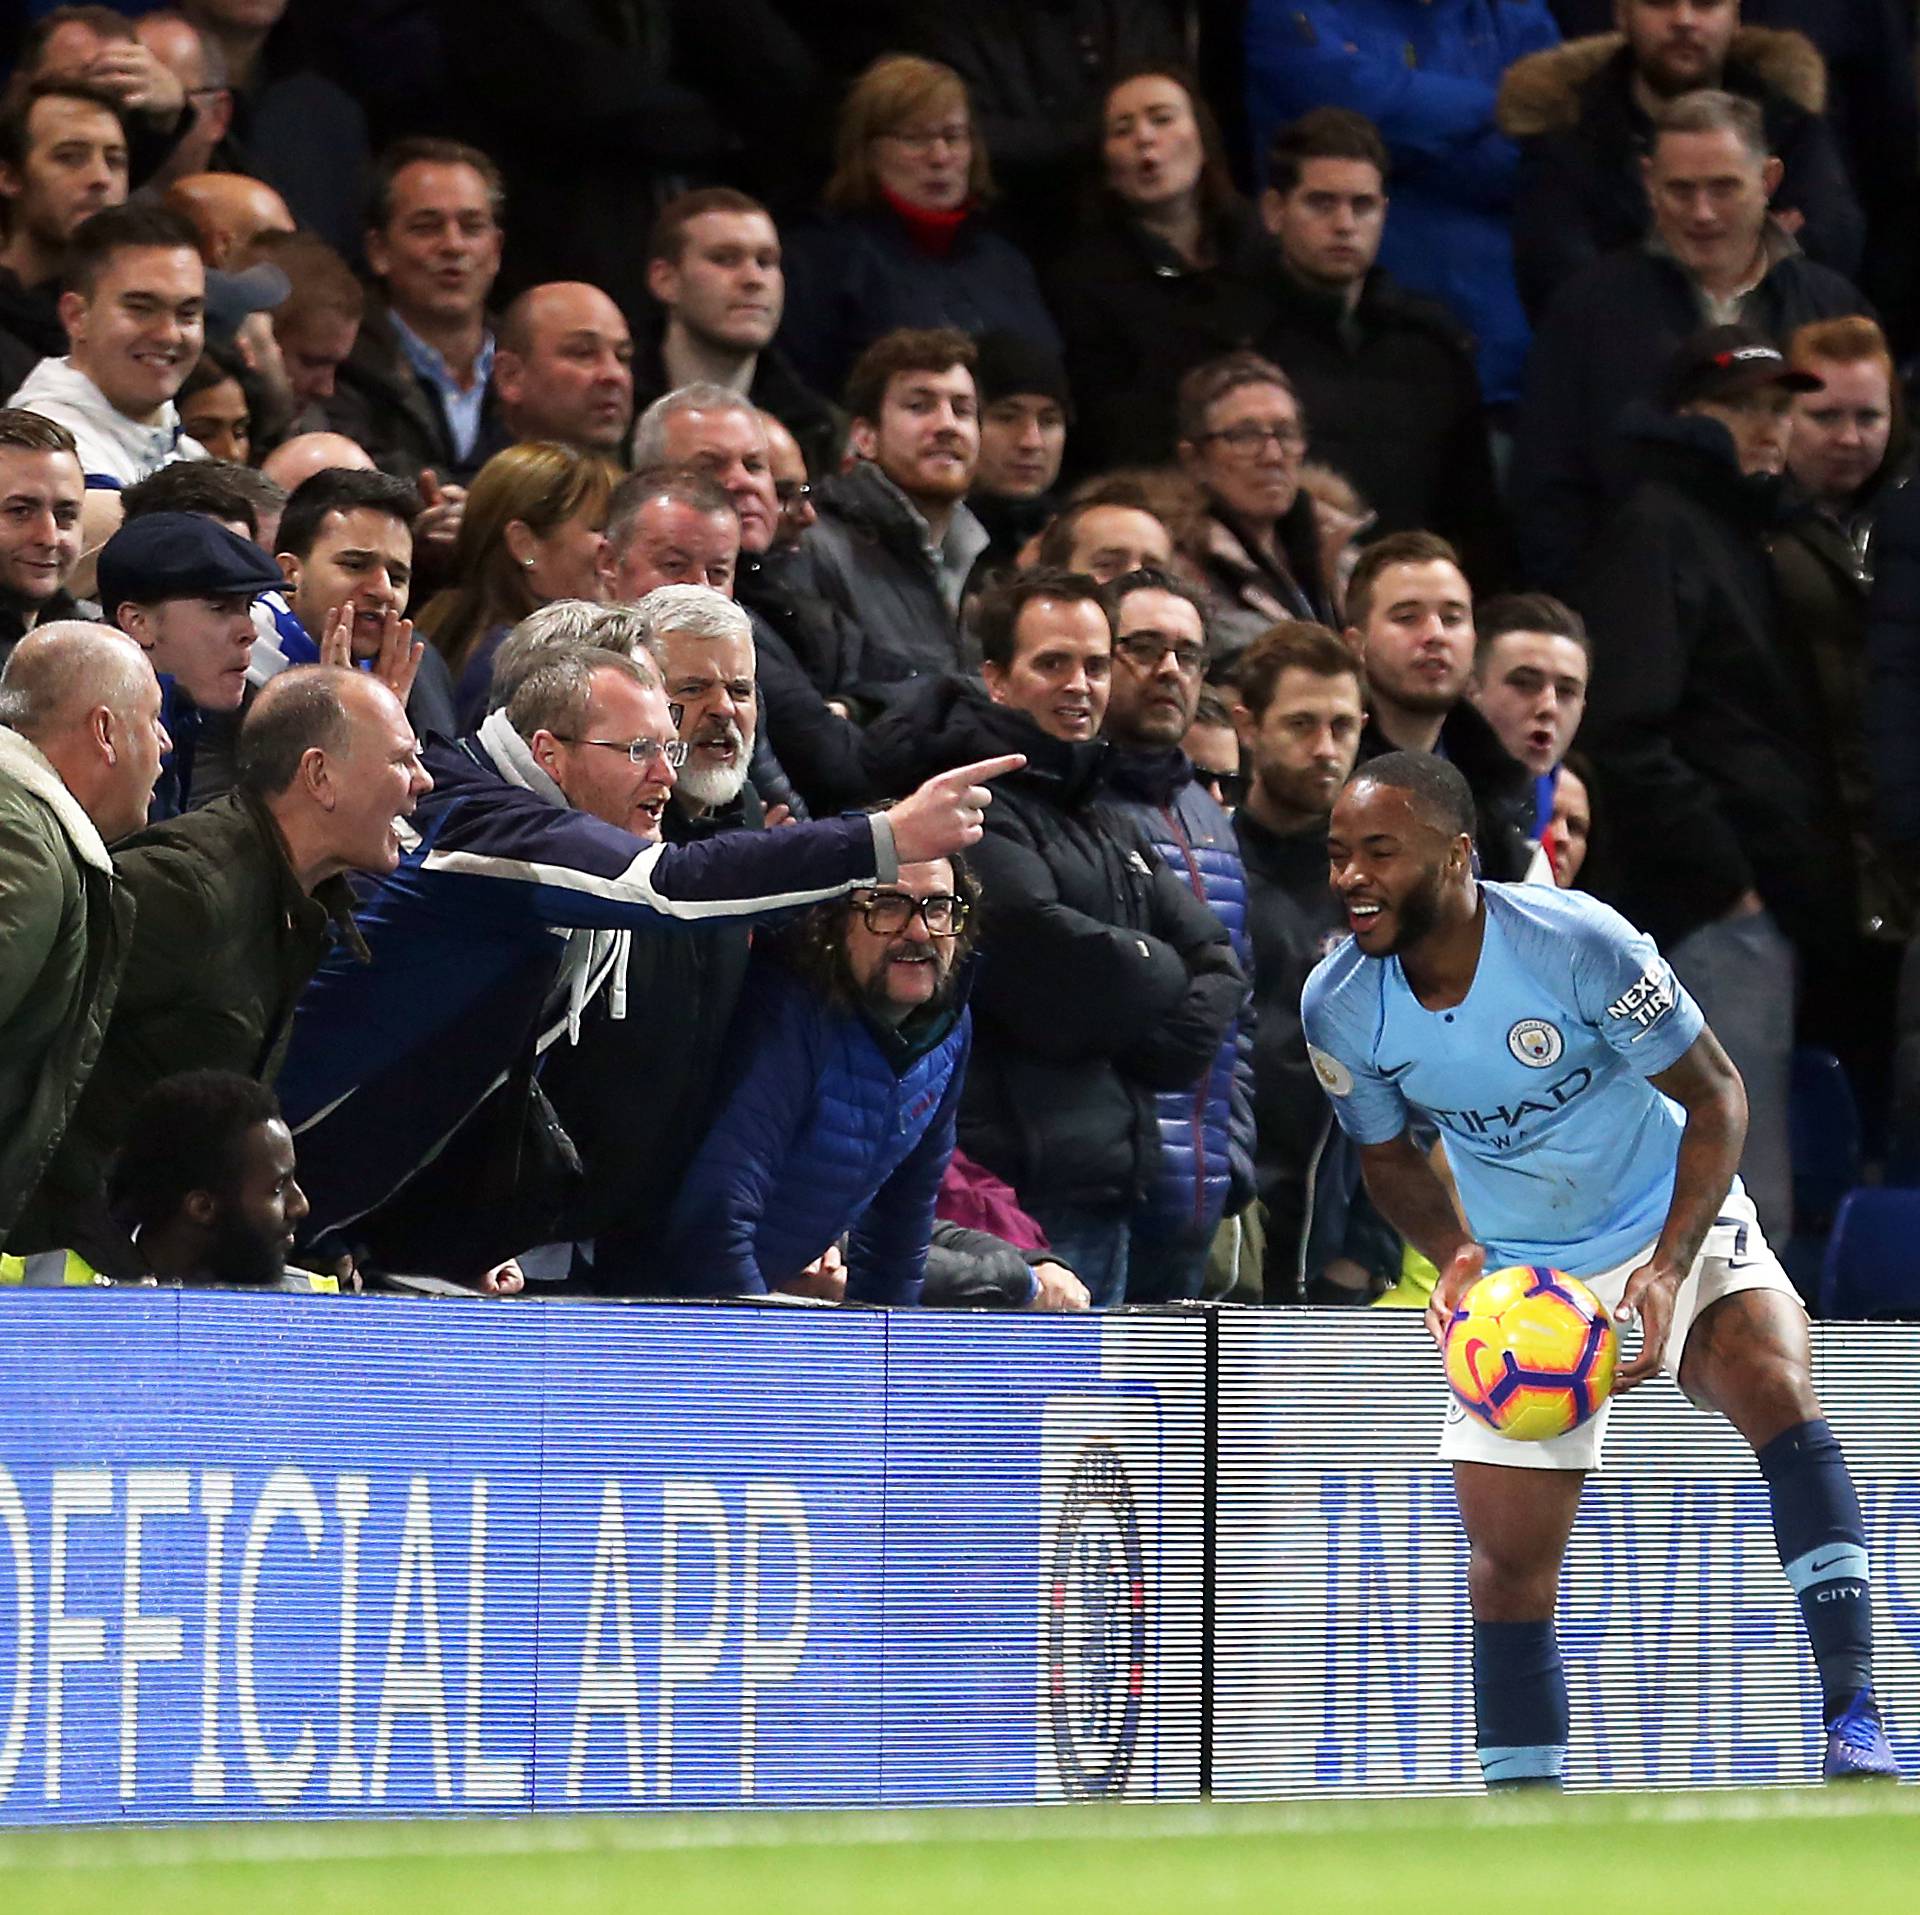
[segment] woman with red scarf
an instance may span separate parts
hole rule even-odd
[[[874,339],[897,328],[956,327],[976,337],[991,330],[1019,334],[1058,353],[1061,342],[1027,258],[985,221],[983,210],[993,193],[986,152],[965,85],[948,66],[909,55],[888,55],[876,61],[854,83],[841,109],[823,217],[791,234],[786,251],[787,304],[778,342],[810,385],[837,395],[855,358]]]

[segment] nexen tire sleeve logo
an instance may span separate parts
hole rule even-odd
[[[1061,1783],[1069,1796],[1113,1796],[1126,1789],[1140,1731],[1147,1657],[1147,1609],[1144,1559],[1137,1505],[1120,1453],[1107,1441],[1090,1441],[1081,1448],[1068,1478],[1051,1552],[1047,1646],[1048,1703],[1053,1745]]]

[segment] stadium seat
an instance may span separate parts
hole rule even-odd
[[[1801,1046],[1792,1055],[1789,1118],[1796,1224],[1802,1230],[1822,1231],[1831,1223],[1845,1195],[1859,1183],[1862,1157],[1861,1120],[1852,1087],[1838,1058],[1830,1051]]]
[[[1920,1317],[1920,1190],[1862,1188],[1851,1191],[1841,1202],[1821,1270],[1818,1298],[1819,1313],[1823,1318]]]

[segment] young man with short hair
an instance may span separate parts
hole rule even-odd
[[[1514,882],[1536,870],[1532,782],[1467,696],[1475,655],[1473,595],[1454,547],[1431,532],[1413,531],[1378,539],[1362,549],[1346,592],[1347,640],[1361,660],[1368,680],[1370,718],[1359,749],[1361,762],[1390,749],[1440,754],[1459,765],[1482,807],[1478,851],[1487,875]],[[1544,881],[1549,875],[1542,861],[1535,872]]]
[[[1314,433],[1314,454],[1348,478],[1372,507],[1381,533],[1431,527],[1461,547],[1475,577],[1503,577],[1512,560],[1489,442],[1485,407],[1466,328],[1440,303],[1404,291],[1376,264],[1389,207],[1387,149],[1372,121],[1346,108],[1326,106],[1308,113],[1274,134],[1260,213],[1279,255],[1272,325],[1255,343],[1291,377]]]
[[[781,240],[772,217],[761,203],[730,187],[700,187],[671,199],[657,214],[648,241],[647,288],[664,319],[657,340],[643,343],[637,368],[640,406],[671,390],[701,381],[729,387],[780,418],[797,440],[810,470],[823,474],[838,469],[844,445],[846,421],[827,400],[805,383],[773,339],[785,309]]]
[[[1467,696],[1492,727],[1508,754],[1522,764],[1535,780],[1536,802],[1532,836],[1541,839],[1553,815],[1553,796],[1559,768],[1580,726],[1591,672],[1592,650],[1584,621],[1571,607],[1547,594],[1514,594],[1483,602],[1476,615],[1476,645]]]
[[[59,423],[23,409],[0,409],[0,667],[24,633],[38,624],[71,616],[75,607],[65,588],[79,561],[85,483],[72,435]]]
[[[13,392],[41,358],[60,356],[67,348],[58,304],[67,245],[76,227],[93,213],[125,202],[129,184],[128,140],[123,116],[113,96],[84,82],[46,79],[12,90],[0,113],[0,203],[4,203],[4,244],[0,244],[0,394]]]
[[[860,356],[846,388],[857,465],[814,488],[819,520],[801,544],[795,587],[822,599],[863,631],[864,675],[877,683],[964,666],[971,654],[960,623],[962,598],[974,564],[988,544],[988,534],[963,501],[974,480],[980,445],[973,342],[953,329],[904,330],[886,334]]]

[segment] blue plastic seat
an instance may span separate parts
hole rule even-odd
[[[1818,1234],[1832,1221],[1845,1195],[1861,1181],[1862,1137],[1858,1105],[1844,1068],[1833,1052],[1802,1046],[1792,1054],[1789,1120],[1796,1230]]]
[[[1840,1204],[1821,1270],[1818,1297],[1819,1314],[1824,1318],[1920,1317],[1920,1189],[1859,1188],[1850,1192]]]

